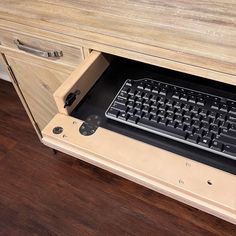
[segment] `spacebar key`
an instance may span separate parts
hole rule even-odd
[[[236,159],[236,146],[230,145],[225,145],[223,151],[223,152],[227,154],[235,157],[235,161]]]
[[[155,122],[150,121],[142,119],[141,118],[137,124],[141,126],[142,127],[146,128],[150,131],[152,132],[152,131],[160,133],[159,135],[163,134],[161,133],[165,134],[176,137],[176,138],[185,139],[186,137],[186,132],[179,130],[178,130],[174,128],[168,127],[164,125],[159,124]]]

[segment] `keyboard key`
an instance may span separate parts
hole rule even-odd
[[[201,122],[199,120],[195,120],[193,123],[193,127],[197,128],[198,130],[200,128]]]
[[[227,112],[228,112],[228,108],[229,109],[227,105],[226,104],[222,104],[220,107],[220,111]]]
[[[150,108],[150,114],[155,115],[157,115],[158,110],[156,108],[152,108],[151,110]]]
[[[185,101],[189,100],[188,99],[188,95],[186,94],[181,94],[180,99],[180,100]]]
[[[228,129],[230,130],[222,130],[221,134],[227,136],[232,137],[230,138],[235,139],[235,146],[236,144],[236,130]]]
[[[137,87],[137,88],[142,89],[144,89],[145,83],[144,82],[140,82]]]
[[[137,94],[136,90],[132,89],[130,89],[128,94],[132,96],[135,95],[136,92]]]
[[[151,114],[147,113],[141,118],[143,119],[150,120],[152,116]]]
[[[107,113],[108,115],[113,117],[117,117],[120,111],[116,109],[110,108]]]
[[[187,133],[192,134],[195,132],[196,128],[192,126],[188,126],[185,130]]]
[[[225,145],[223,151],[225,153],[229,155],[236,156],[236,146],[229,145]]]
[[[156,123],[159,122],[160,118],[157,116],[151,116],[151,121],[156,122]]]
[[[123,86],[122,92],[124,93],[128,93],[130,90],[130,88],[126,86],[124,88]]]
[[[156,95],[151,95],[153,96],[149,99],[152,101],[156,103],[158,98]]]
[[[201,129],[196,129],[196,130],[195,134],[201,137],[203,137],[206,133],[207,132]]]
[[[198,144],[203,146],[206,147],[210,147],[211,141],[210,139],[203,137],[204,138],[200,138]]]
[[[166,119],[171,120],[171,121],[174,120],[175,116],[173,113],[169,113],[166,117]]]
[[[179,99],[180,97],[180,92],[175,91],[172,96],[174,98]]]
[[[176,127],[176,129],[184,131],[186,127],[186,125],[181,123],[178,123]]]
[[[228,130],[230,126],[230,123],[229,122],[225,122],[221,124],[220,128]]]
[[[128,115],[124,112],[120,112],[118,116],[118,118],[122,120],[126,120],[128,117]]]
[[[127,107],[132,108],[136,105],[135,104],[134,102],[128,102]]]
[[[150,107],[148,106],[143,106],[142,111],[146,113],[148,113],[150,109]]]
[[[148,128],[152,127],[152,129],[158,132],[161,132],[165,134],[172,135],[174,137],[180,138],[181,139],[185,139],[186,135],[186,133],[184,131],[178,130],[174,128],[163,125],[161,123],[157,123],[148,121],[142,119],[137,123],[143,127]]]
[[[228,121],[231,123],[235,123],[236,125],[236,116],[231,115],[228,117]]]
[[[163,88],[162,88],[159,93],[160,94],[166,96],[167,94],[167,90]]]
[[[230,144],[235,145],[236,143],[236,139],[231,138],[230,136],[220,135],[221,136],[216,136],[215,140],[216,140],[225,144]]]
[[[175,121],[179,123],[182,123],[183,117],[184,116],[176,115],[175,116]]]
[[[197,100],[197,104],[203,106],[205,105],[205,102],[203,98],[198,98]]]
[[[125,86],[132,86],[133,82],[132,80],[127,80],[125,84],[127,85]]]
[[[143,92],[141,91],[137,91],[136,96],[138,98],[144,97],[143,96]]]
[[[190,111],[193,113],[198,114],[200,110],[200,108],[198,107],[192,107],[194,108]]]
[[[224,121],[226,120],[226,116],[223,114],[219,114],[217,118],[217,120]]]
[[[127,101],[127,99],[119,97],[115,100],[115,104],[116,103],[123,105],[126,105]]]
[[[127,110],[127,106],[121,104],[115,103],[112,105],[112,109],[113,108],[122,112],[125,112]]]
[[[132,123],[136,124],[138,120],[138,117],[136,116],[129,116],[128,119],[129,122]]]
[[[175,108],[180,109],[184,106],[183,105],[181,102],[176,102],[174,106]]]
[[[163,117],[159,120],[159,124],[163,125],[167,125],[167,119]]]
[[[129,94],[122,92],[119,94],[119,97],[126,99],[127,99],[131,96]]]
[[[210,148],[214,150],[219,151],[221,152],[223,148],[223,144],[222,143],[217,141],[213,141]]]
[[[213,133],[218,134],[219,132],[219,127],[215,125],[211,125],[210,127],[210,131]]]
[[[135,107],[136,110],[141,110],[143,106],[141,105],[143,104],[138,103],[140,104],[136,104]]]
[[[176,127],[177,124],[178,123],[172,120],[170,120],[167,125],[168,126],[174,128]]]
[[[204,117],[206,117],[209,113],[210,112],[206,109],[200,109],[202,110],[198,113]]]
[[[201,121],[202,117],[200,114],[193,114],[192,119],[196,121]]]
[[[165,104],[167,100],[165,99],[167,98],[162,97],[157,101],[161,104]]]
[[[209,125],[205,123],[201,123],[201,124],[200,128],[206,131],[208,131],[210,127]]]
[[[187,137],[187,141],[189,141],[193,143],[198,143],[199,137],[198,135],[194,134],[189,134]]]
[[[192,117],[192,113],[188,111],[189,112],[185,112],[184,114],[184,117],[189,118],[191,118]]]
[[[128,114],[131,116],[135,114],[136,110],[133,108],[132,108],[128,110],[127,113]]]
[[[152,87],[150,84],[146,84],[144,90],[149,91],[151,91]]]
[[[144,93],[143,96],[144,99],[149,100],[151,95],[151,94],[148,93]]]
[[[191,105],[187,104],[185,104],[182,109],[186,111],[190,111],[192,107]]]
[[[166,112],[164,111],[158,111],[158,116],[161,117],[161,118],[166,116]]]
[[[141,118],[143,116],[143,112],[140,110],[139,110],[135,112],[135,116],[138,116],[136,117]]]
[[[218,110],[220,105],[218,104],[220,103],[213,101],[215,102],[212,102],[211,108],[213,109]]]
[[[218,115],[218,113],[214,111],[210,111],[208,115],[208,117],[213,118],[211,119],[216,119]]]
[[[187,125],[191,125],[192,120],[189,118],[184,118],[183,123]]]
[[[191,103],[194,103],[195,105],[196,101],[196,97],[192,95],[193,96],[189,96],[189,100],[187,100]]]
[[[212,120],[212,118],[207,117],[203,117],[201,121],[203,123],[210,124]]]
[[[229,113],[235,115],[236,115],[236,107],[232,107],[229,109]]]

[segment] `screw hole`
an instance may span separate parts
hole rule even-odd
[[[208,185],[212,185],[212,182],[209,180],[207,181]]]

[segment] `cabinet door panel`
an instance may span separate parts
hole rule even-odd
[[[39,65],[34,61],[30,63],[23,61],[20,59],[6,56],[8,63],[11,67],[16,78],[20,89],[23,95],[32,114],[35,121],[38,125],[41,131],[57,112],[56,105],[53,98],[53,94],[56,89],[64,82],[69,75],[69,73],[59,71],[55,69]]]

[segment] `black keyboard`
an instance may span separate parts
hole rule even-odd
[[[229,158],[236,160],[236,101],[229,99],[174,85],[149,79],[133,80],[127,79],[120,90],[105,113],[106,117],[149,132],[170,138]]]

